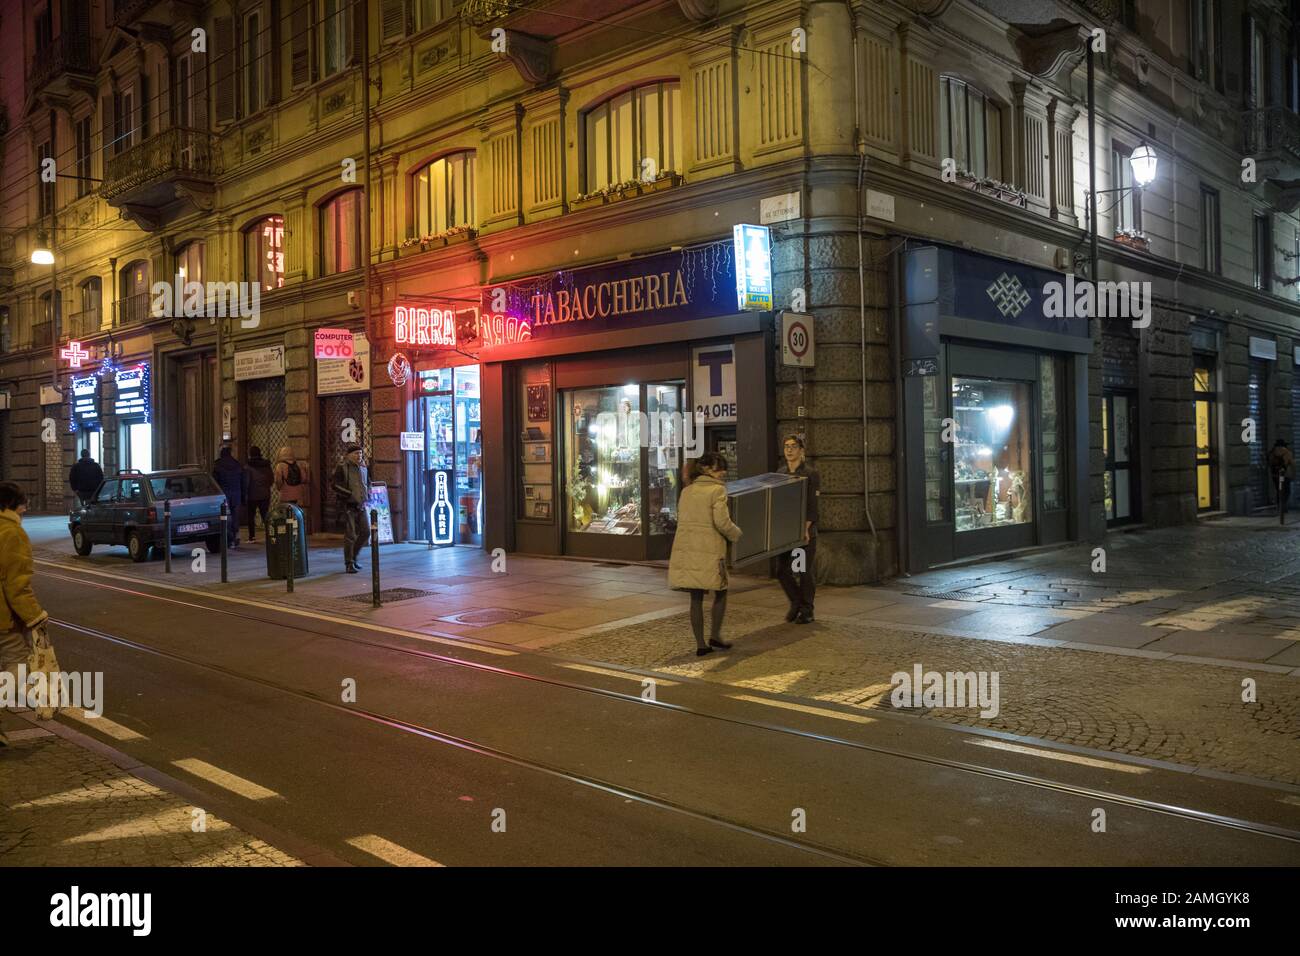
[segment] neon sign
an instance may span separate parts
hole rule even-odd
[[[394,322],[395,340],[398,344],[416,347],[452,347],[456,346],[455,313],[450,309],[399,306],[395,308]]]
[[[477,334],[483,347],[494,347],[529,340],[531,336],[531,326],[527,320],[513,316],[498,314],[478,315],[477,324]]]
[[[736,269],[736,284],[739,310],[770,310],[773,306],[773,292],[770,250],[770,232],[767,226],[738,224],[733,227],[733,240]]]
[[[72,379],[72,413],[69,423],[69,431],[76,431],[79,427],[98,428],[100,415],[99,402],[99,377],[92,375]]]
[[[82,360],[90,357],[90,353],[82,349],[80,341],[71,341],[68,347],[64,348],[60,351],[60,356],[65,359],[69,359],[69,367],[79,369],[82,364]]]
[[[431,508],[431,523],[434,545],[449,545],[453,543],[453,511],[450,499],[448,484],[448,471],[440,470],[435,473],[435,487],[434,502]]]
[[[119,416],[142,416],[148,422],[149,414],[149,398],[150,382],[149,367],[147,363],[142,363],[132,367],[120,369],[115,373],[115,381],[117,388],[117,396],[114,407],[114,413]]]

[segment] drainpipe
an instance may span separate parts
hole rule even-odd
[[[845,5],[849,15],[852,34],[853,60],[854,122],[854,142],[859,161],[855,196],[861,347],[861,378],[862,390],[864,510],[873,539],[878,540],[878,534],[870,510],[869,423],[865,286],[865,260],[863,244],[864,217],[863,212],[864,181],[867,158],[861,126],[861,106],[858,29],[852,3],[846,0]]]
[[[362,232],[364,280],[364,326],[367,338],[373,344],[376,340],[371,331],[372,272],[371,259],[371,165],[372,161],[370,92],[371,86],[369,44],[369,7],[361,0],[354,0],[355,3],[361,3],[363,8],[361,38],[362,54],[363,110],[364,192],[363,227]]]

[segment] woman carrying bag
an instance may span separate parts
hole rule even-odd
[[[4,593],[0,605],[0,670],[16,674],[18,665],[36,663],[45,669],[45,658],[53,655],[44,629],[48,615],[38,602],[32,589],[33,559],[30,541],[20,522],[27,505],[26,495],[19,486],[11,482],[0,482],[0,587]],[[38,705],[37,712],[40,717],[52,717],[52,710],[47,706]],[[0,745],[8,743],[0,732]]]
[[[682,492],[678,504],[678,522],[669,565],[669,584],[673,588],[691,593],[690,618],[698,656],[709,654],[715,648],[727,649],[733,645],[721,640],[721,627],[725,613],[728,583],[726,561],[727,543],[739,541],[743,531],[731,521],[724,481],[728,465],[724,457],[715,453],[706,453],[694,462],[696,477]],[[706,644],[703,634],[703,601],[706,590],[714,592],[711,614],[711,635]]]

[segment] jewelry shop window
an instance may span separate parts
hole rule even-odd
[[[1033,419],[1029,383],[955,377],[952,381],[954,418],[957,426],[954,438],[954,487],[956,532],[961,532],[1024,524],[1032,521],[1033,475],[1031,428]]]
[[[635,385],[569,390],[564,393],[565,439],[565,475],[568,504],[567,528],[572,533],[641,535],[640,387]]]

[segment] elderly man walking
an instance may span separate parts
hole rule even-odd
[[[345,572],[356,573],[360,570],[356,560],[360,549],[368,543],[371,529],[365,507],[369,494],[368,469],[360,463],[361,449],[356,443],[349,443],[345,445],[343,458],[333,472],[331,484],[344,520],[344,550]]]

